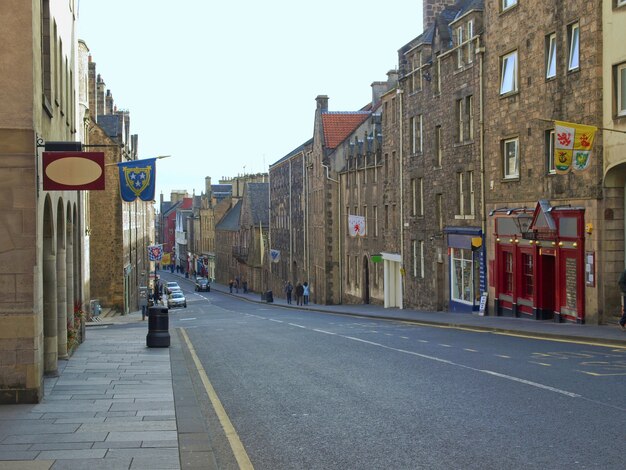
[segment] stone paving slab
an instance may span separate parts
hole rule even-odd
[[[2,470],[50,470],[54,462],[52,461],[2,461]]]

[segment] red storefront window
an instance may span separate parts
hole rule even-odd
[[[534,293],[533,263],[534,263],[533,255],[524,253],[522,256],[522,296],[528,298],[532,298]]]
[[[504,293],[512,296],[513,290],[513,278],[514,280],[513,271],[513,253],[508,251],[503,253],[504,257]]]

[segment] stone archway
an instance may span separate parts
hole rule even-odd
[[[44,337],[44,374],[51,376],[58,375],[58,348],[57,299],[56,250],[54,219],[51,200],[49,196],[46,196],[43,214],[43,277],[42,281],[43,289],[43,315]]]
[[[67,350],[67,269],[66,235],[65,230],[66,225],[64,204],[62,200],[59,200],[57,208],[56,243],[56,257],[57,279],[56,285],[57,289],[57,329],[58,357],[62,359],[67,359],[68,355]]]

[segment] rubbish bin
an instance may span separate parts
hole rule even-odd
[[[273,302],[273,293],[271,290],[267,290],[265,294],[265,298],[266,302],[270,303]]]
[[[163,306],[154,306],[149,308],[148,323],[148,333],[146,339],[147,347],[170,347],[170,342],[169,325],[168,308]]]

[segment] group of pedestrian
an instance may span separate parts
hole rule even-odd
[[[286,295],[287,303],[292,305],[292,296],[295,292],[296,301],[297,305],[308,305],[309,301],[310,292],[310,288],[307,282],[302,283],[298,282],[294,288],[290,280],[285,285],[284,291]]]
[[[235,293],[239,293],[239,289],[242,288],[244,294],[248,294],[248,284],[246,279],[243,279],[241,282],[239,277],[238,276],[233,279],[231,278],[229,281],[229,287],[230,293],[233,293],[233,288],[235,291]]]

